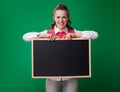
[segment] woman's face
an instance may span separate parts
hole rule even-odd
[[[68,11],[62,10],[56,10],[54,14],[54,21],[56,25],[56,27],[62,31],[66,26],[69,20],[69,18],[67,12]]]

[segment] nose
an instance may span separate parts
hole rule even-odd
[[[63,18],[60,18],[60,22],[63,22]]]

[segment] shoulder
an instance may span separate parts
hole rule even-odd
[[[54,29],[51,29],[46,31],[48,32],[46,33],[50,34],[54,34]]]
[[[68,33],[75,33],[75,30],[73,29],[68,29]]]

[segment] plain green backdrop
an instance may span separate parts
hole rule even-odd
[[[42,31],[46,29],[50,29],[50,24],[53,22],[52,17],[52,13],[55,6],[60,3],[63,3],[67,5],[69,9],[72,23],[72,27],[76,28],[78,30],[94,30],[98,32],[100,37],[96,40],[92,40],[92,77],[90,78],[83,78],[79,79],[79,92],[120,92],[120,43],[119,39],[120,35],[120,1],[118,0],[0,0],[0,92],[45,92],[45,79],[32,79],[31,70],[31,43],[25,42],[23,41],[22,37],[24,33],[32,31],[38,31],[36,32]]]

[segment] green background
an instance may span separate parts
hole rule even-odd
[[[72,22],[72,27],[76,28],[78,30],[94,30],[98,32],[100,37],[96,40],[92,40],[92,78],[85,78],[79,79],[79,92],[120,92],[120,43],[119,39],[120,35],[120,27],[119,29],[120,23],[120,1],[118,0],[0,0],[0,92],[45,92],[45,79],[32,79],[31,76],[31,43],[25,42],[23,41],[22,37],[24,33],[32,31],[38,31],[36,32],[42,31],[46,29],[50,29],[50,25],[52,22],[52,13],[55,6],[60,3],[63,3],[67,5],[69,9]]]

